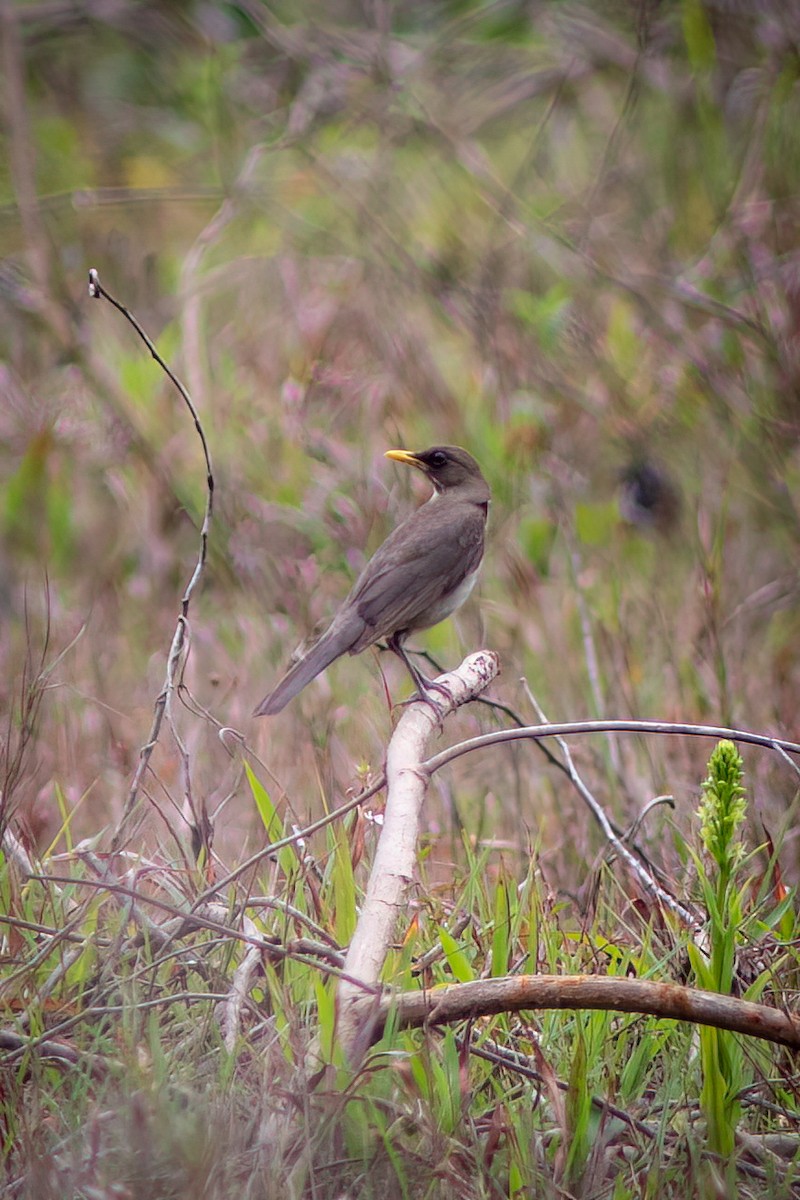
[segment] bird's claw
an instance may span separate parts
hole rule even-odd
[[[411,696],[399,702],[397,706],[402,707],[419,702],[427,704],[433,711],[439,723],[442,724],[445,714],[446,708],[440,704],[436,700],[430,693],[435,691],[440,693],[448,703],[452,703],[452,695],[447,687],[433,680],[425,680],[424,684],[418,681],[418,690]]]

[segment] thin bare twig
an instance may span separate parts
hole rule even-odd
[[[267,956],[291,959],[319,969],[323,973],[361,985],[336,965],[342,956],[327,945],[319,945],[306,938],[298,938],[283,942],[276,935],[261,934],[251,935],[203,913],[183,910],[175,904],[151,895],[146,895],[133,888],[108,879],[96,880],[46,874],[35,874],[30,877],[45,882],[69,884],[76,888],[86,888],[103,891],[118,897],[124,897],[152,906],[176,919],[175,924],[170,922],[164,940],[181,936],[196,929],[205,930],[249,946],[255,946]],[[363,984],[363,990],[373,992],[378,990]]]
[[[585,663],[596,714],[599,719],[604,713],[606,705],[601,682],[601,673],[592,623],[586,598],[585,590],[581,583],[582,565],[579,553],[571,532],[568,536],[569,548],[569,558],[572,574],[572,581],[577,601]],[[608,737],[607,742],[610,763],[618,778],[622,774],[617,743],[613,737]]]
[[[771,736],[733,728],[653,721],[619,720],[598,720],[594,721],[566,722],[502,730],[474,737],[443,750],[422,764],[422,769],[431,774],[458,758],[473,751],[514,740],[540,740],[545,738],[610,732],[673,735],[722,739],[759,746],[800,756],[800,744]]]
[[[24,606],[26,649],[19,684],[19,705],[16,715],[10,705],[7,720],[6,732],[0,743],[0,834],[5,833],[12,811],[13,793],[21,777],[25,761],[32,746],[38,717],[45,689],[44,684],[47,672],[45,665],[50,639],[50,600],[49,587],[46,581],[45,594],[45,624],[42,650],[36,663],[33,650],[33,637],[26,593]]]
[[[241,1015],[255,974],[261,959],[261,949],[254,945],[250,945],[242,961],[235,970],[230,992],[222,1010],[222,1030],[226,1049],[232,1053],[235,1047],[240,1028]],[[243,919],[243,928],[252,936],[258,936],[254,922],[244,914]]]
[[[125,317],[147,347],[151,355],[178,390],[192,417],[202,448],[206,470],[206,500],[198,554],[194,569],[181,599],[181,609],[168,655],[164,686],[155,703],[154,717],[148,741],[140,750],[139,759],[122,815],[112,840],[112,851],[116,852],[121,846],[137,801],[143,778],[159,738],[162,723],[165,717],[172,731],[183,765],[187,800],[192,807],[193,817],[201,828],[201,833],[207,836],[206,821],[198,817],[192,802],[188,753],[177,732],[171,714],[171,703],[187,642],[189,609],[191,600],[204,568],[207,555],[209,531],[213,512],[214,480],[210,451],[199,416],[189,393],[158,352],[154,344],[132,313],[101,285],[97,271],[93,267],[89,272],[89,293],[92,297],[105,299]]]
[[[88,1054],[65,1043],[55,1041],[50,1036],[35,1038],[30,1038],[8,1029],[1,1029],[0,1034],[0,1050],[8,1051],[2,1061],[7,1063],[34,1051],[43,1059],[65,1066],[88,1068],[94,1078],[103,1078],[107,1072],[108,1063],[98,1055]]]
[[[193,903],[192,910],[196,909],[220,892],[225,890],[242,875],[283,848],[296,845],[313,834],[331,824],[370,799],[384,788],[386,783],[385,773],[381,773],[375,781],[361,792],[344,803],[308,825],[277,841],[264,846],[235,867],[229,873],[206,889]]]
[[[608,845],[625,862],[644,888],[659,904],[673,912],[684,925],[696,933],[700,932],[700,921],[668,891],[659,884],[652,873],[616,834],[602,806],[585,783],[575,765],[568,744],[563,736],[555,736],[561,750],[567,775],[599,825]],[[526,688],[530,700],[541,720],[546,720],[544,713],[530,691]]]
[[[462,1036],[456,1036],[456,1042],[460,1047],[467,1044],[471,1054],[538,1084],[544,1085],[545,1081],[542,1073],[531,1066],[531,1061],[529,1056],[505,1046],[494,1040],[486,1037],[484,1030],[472,1032],[469,1042]],[[658,1127],[654,1124],[648,1124],[638,1119],[623,1109],[593,1094],[591,1101],[593,1108],[605,1112],[651,1139],[657,1137]],[[570,1085],[566,1082],[556,1079],[555,1084],[560,1091],[567,1092]]]

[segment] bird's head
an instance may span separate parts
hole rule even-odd
[[[388,450],[385,456],[393,460],[414,466],[425,474],[437,493],[449,492],[458,489],[467,492],[481,492],[485,501],[489,500],[489,490],[478,464],[472,455],[462,448],[453,446],[436,446],[421,452],[412,452],[404,450]]]

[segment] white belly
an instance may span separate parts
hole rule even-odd
[[[429,628],[444,620],[454,612],[469,596],[474,588],[478,575],[477,569],[464,579],[462,583],[452,592],[427,609],[415,625],[416,628]]]

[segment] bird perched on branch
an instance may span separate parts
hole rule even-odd
[[[475,459],[467,451],[455,446],[436,446],[419,453],[390,449],[386,457],[421,469],[434,488],[431,498],[396,528],[368,562],[328,629],[317,642],[295,663],[255,710],[255,717],[276,714],[334,660],[346,653],[355,654],[382,640],[403,660],[422,696],[426,696],[432,686],[407,655],[404,645],[409,633],[436,625],[456,610],[472,592],[483,555],[490,490]]]

